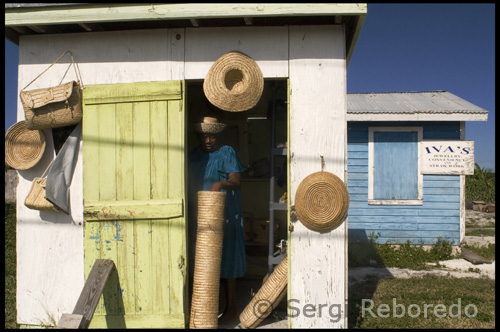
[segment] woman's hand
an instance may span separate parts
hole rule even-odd
[[[223,182],[219,181],[213,183],[210,189],[210,191],[220,191],[223,187]]]
[[[236,189],[240,187],[241,181],[241,174],[239,173],[230,173],[229,172],[227,181],[217,181],[213,183],[210,189],[210,191],[220,191],[221,189],[230,190]]]

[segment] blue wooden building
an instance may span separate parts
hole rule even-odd
[[[488,112],[446,91],[387,93],[362,93],[348,94],[347,103],[348,138],[347,155],[347,185],[350,197],[350,205],[348,213],[348,232],[350,241],[368,239],[371,234],[376,236],[377,243],[403,244],[408,240],[414,244],[433,244],[440,238],[452,241],[455,246],[463,242],[465,231],[465,174],[423,174],[421,169],[423,153],[421,143],[431,141],[448,142],[465,141],[465,121],[486,121]],[[456,143],[451,149],[456,149]]]

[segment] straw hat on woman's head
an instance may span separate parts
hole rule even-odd
[[[219,122],[217,118],[208,116],[200,119],[199,121],[200,122],[195,124],[195,129],[198,133],[207,134],[216,134],[221,132],[226,128],[226,124]]]
[[[259,67],[255,61],[248,56],[238,51],[232,51],[223,55],[217,60],[213,64],[205,78],[203,86],[204,92],[208,100],[214,105],[223,110],[233,112],[238,112],[247,110],[255,106],[261,97],[264,85],[263,75]]]

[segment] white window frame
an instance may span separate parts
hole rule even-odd
[[[423,205],[423,175],[421,172],[421,143],[423,139],[423,127],[368,127],[368,205]],[[403,200],[399,199],[395,200],[385,199],[374,199],[374,189],[373,185],[374,177],[373,173],[374,165],[374,132],[400,132],[403,131],[412,131],[417,132],[417,149],[418,153],[417,160],[418,186],[417,199],[413,200]]]

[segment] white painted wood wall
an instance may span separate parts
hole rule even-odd
[[[259,65],[265,78],[289,78],[292,87],[290,137],[291,205],[297,187],[302,179],[311,173],[321,169],[320,154],[325,158],[325,171],[333,172],[343,180],[346,163],[346,71],[344,31],[341,26],[297,26],[293,27],[249,27],[142,30],[122,32],[102,32],[21,37],[20,43],[18,87],[19,91],[46,68],[66,50],[72,50],[81,72],[84,85],[176,80],[203,79],[214,61],[228,51],[239,50],[251,56]],[[17,208],[18,239],[17,244],[18,266],[17,307],[19,324],[46,325],[57,323],[61,315],[72,311],[84,283],[82,158],[80,153],[71,188],[72,215],[68,216],[62,213],[42,213],[27,209],[21,202]],[[289,297],[300,301],[300,305],[341,304],[342,318],[333,324],[324,307],[322,317],[309,318],[302,315],[291,320],[291,327],[347,327],[346,301],[347,295],[347,221],[331,233],[320,235],[308,230],[297,221],[290,237],[289,260]],[[31,186],[32,178],[41,175],[55,153],[46,153],[42,161],[34,168],[20,172],[17,200],[23,202]],[[69,57],[65,56],[64,63],[56,65],[28,88],[32,89],[57,85],[68,66]],[[45,130],[48,151],[53,151],[51,131]],[[18,99],[18,120],[24,120],[24,112]],[[70,70],[66,79],[74,79],[74,72]]]

